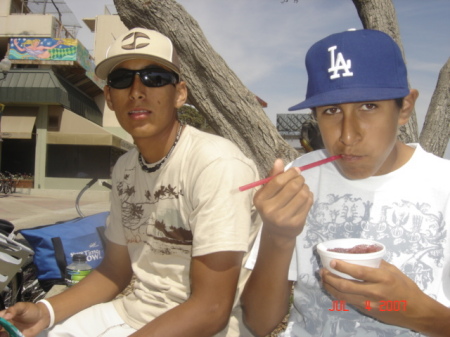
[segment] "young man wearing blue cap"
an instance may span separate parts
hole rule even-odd
[[[254,202],[263,219],[260,242],[255,246],[247,266],[253,270],[242,297],[246,322],[256,335],[264,336],[274,329],[287,313],[293,284],[293,296],[288,323],[282,336],[317,336],[328,337],[351,336],[450,336],[450,162],[426,152],[417,144],[403,144],[397,139],[398,127],[407,123],[418,95],[416,90],[408,88],[406,69],[399,47],[387,34],[372,30],[357,30],[331,35],[313,45],[305,56],[308,78],[306,99],[289,110],[311,108],[320,129],[325,149],[308,153],[289,164],[283,173],[283,162],[276,160],[271,175],[278,175],[256,193]],[[387,253],[379,268],[363,267],[335,260],[331,267],[362,281],[344,279],[321,268],[315,247],[319,242],[346,237],[367,238],[384,243]],[[342,156],[337,161],[303,172],[295,168],[334,155]]]
[[[165,36],[155,31],[136,28],[117,38],[108,50],[106,59],[97,65],[96,74],[107,81],[105,95],[107,104],[115,113],[120,124],[133,138],[136,147],[121,157],[114,167],[111,212],[105,233],[107,240],[105,256],[100,266],[80,282],[62,293],[37,304],[19,303],[0,315],[12,321],[29,337],[36,336],[39,332],[56,324],[48,333],[44,331],[38,336],[63,337],[182,336],[215,336],[230,337],[251,336],[243,324],[239,298],[249,273],[243,266],[261,223],[252,204],[252,194],[238,192],[236,187],[259,178],[257,168],[236,146],[226,139],[200,131],[179,122],[176,111],[186,102],[187,86],[180,78],[180,64],[172,42]],[[117,296],[128,286],[133,275],[135,279],[130,293],[125,296]]]

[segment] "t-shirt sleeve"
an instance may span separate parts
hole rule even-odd
[[[298,276],[297,267],[297,248],[295,248],[293,254],[290,264],[288,275],[288,280],[291,281],[297,281]]]
[[[252,223],[252,207],[253,191],[240,192],[238,187],[254,181],[259,177],[255,167],[248,162],[236,157],[229,157],[223,158],[219,157],[208,164],[199,174],[194,177],[193,186],[190,193],[190,197],[192,201],[192,211],[189,216],[189,221],[193,236],[193,256],[199,256],[220,251],[249,251],[250,232]]]
[[[117,183],[118,179],[113,179],[118,176],[118,173],[120,164],[120,160],[114,168],[112,176],[113,176],[112,182],[110,214],[107,220],[106,225],[105,235],[109,241],[121,245],[126,245],[126,240],[124,234],[122,222],[121,207],[120,199],[118,194]]]

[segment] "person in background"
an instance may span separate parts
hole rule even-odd
[[[136,147],[121,157],[114,167],[112,178],[111,210],[105,233],[107,239],[105,256],[100,266],[73,287],[40,303],[19,303],[0,314],[14,324],[27,336],[160,336],[250,336],[249,332],[243,324],[239,299],[244,284],[250,272],[242,267],[261,223],[252,205],[252,193],[238,193],[237,186],[259,178],[256,166],[231,142],[220,137],[202,132],[181,123],[177,117],[177,111],[187,100],[187,85],[180,77],[180,64],[172,42],[165,36],[155,31],[135,27],[115,40],[107,51],[106,59],[97,65],[96,73],[99,78],[108,80],[104,92],[108,107],[114,111],[120,124],[133,138]],[[125,296],[118,296],[129,285],[134,274],[135,278],[131,293]]]
[[[289,110],[311,108],[320,130],[325,149],[308,153],[289,164],[283,173],[283,162],[277,160],[271,174],[278,175],[256,193],[254,202],[263,220],[260,240],[255,246],[247,266],[253,270],[242,297],[245,321],[258,337],[271,332],[287,313],[292,300],[287,326],[281,336],[320,336],[324,337],[357,336],[450,336],[450,161],[426,152],[419,144],[404,144],[397,139],[398,128],[408,122],[419,92],[408,88],[406,68],[398,45],[385,33],[374,30],[358,30],[333,34],[315,43],[306,54],[308,81],[306,99]],[[315,246],[322,241],[347,237],[373,239],[386,245],[387,253],[379,268],[362,267],[335,259],[331,267],[362,281],[344,279],[320,268]],[[335,155],[342,156],[336,161],[301,173],[296,167]],[[333,311],[333,301],[342,301],[347,311]],[[289,297],[294,282],[293,299]]]

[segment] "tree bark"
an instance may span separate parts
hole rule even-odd
[[[175,0],[114,0],[115,4],[121,19],[128,28],[141,27],[157,30],[171,39],[180,57],[182,70],[182,77],[186,80],[189,90],[189,102],[196,107],[216,133],[232,141],[250,158],[254,160],[262,177],[266,176],[276,158],[282,158],[287,163],[298,156],[298,152],[287,143],[280,135],[257,101],[255,94],[248,90],[220,56],[216,53],[208,42],[197,22]]]
[[[394,6],[391,0],[352,0],[356,8],[361,21],[365,29],[373,29],[383,31],[395,40],[400,48],[406,64],[406,60],[400,36],[397,18]],[[400,128],[400,133],[398,137],[403,143],[409,143],[418,142],[418,131],[416,114],[414,110],[408,123]]]
[[[433,153],[441,157],[444,156],[450,137],[450,57],[441,70],[439,76],[436,87],[431,100],[424,123],[420,137],[420,143],[425,150]]]

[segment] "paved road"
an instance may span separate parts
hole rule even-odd
[[[75,202],[79,191],[65,190],[43,190],[25,189],[13,194],[6,195],[0,194],[0,218],[10,221],[14,224],[16,230],[55,223],[55,222],[73,219],[79,216],[75,207]],[[80,203],[80,209],[85,216],[109,210],[109,191],[94,191],[88,190],[82,195]]]

